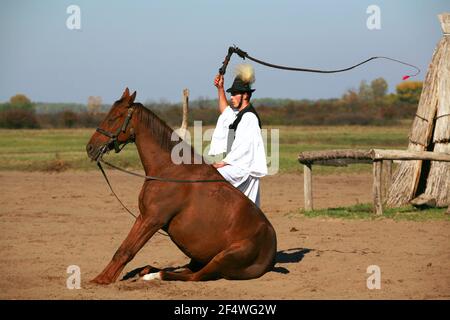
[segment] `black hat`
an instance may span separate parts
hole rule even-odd
[[[249,64],[240,64],[236,66],[235,72],[236,76],[232,85],[231,88],[227,89],[227,92],[232,93],[246,93],[246,92],[250,93],[256,90],[251,88],[251,84],[255,81],[254,71],[253,67]]]
[[[251,84],[247,82],[244,82],[241,78],[237,76],[234,80],[233,84],[232,85],[229,89],[226,90],[226,92],[233,93],[240,93],[253,92],[256,90],[251,88]]]

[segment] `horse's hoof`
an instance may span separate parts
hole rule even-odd
[[[157,273],[150,273],[143,276],[143,280],[147,281],[154,280],[161,280],[161,276],[160,272],[155,272]]]
[[[150,273],[156,273],[160,271],[161,270],[152,266],[148,265],[148,266],[143,267],[141,271],[140,269],[139,276],[141,277]]]

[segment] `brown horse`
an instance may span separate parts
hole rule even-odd
[[[164,280],[201,281],[221,278],[230,279],[247,279],[258,278],[274,267],[276,252],[276,234],[271,224],[260,209],[242,193],[226,181],[203,183],[180,183],[163,181],[145,180],[139,196],[139,207],[140,213],[128,235],[104,270],[92,282],[100,284],[108,284],[116,280],[125,266],[157,231],[161,229],[167,232],[171,239],[191,260],[183,272],[165,271],[148,266],[139,274],[142,276],[151,271],[158,270],[151,276]],[[152,112],[139,103],[134,103],[136,91],[131,96],[127,87],[120,100],[115,102],[86,147],[89,157],[96,161],[104,152],[127,142],[134,141],[136,145],[146,175],[175,179],[191,180],[196,179],[224,179],[213,166],[204,163],[200,164],[174,164],[171,158],[171,150],[180,141],[172,141],[171,137],[173,130]],[[197,156],[191,146],[186,145],[192,152],[192,159]]]

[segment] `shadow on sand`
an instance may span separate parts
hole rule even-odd
[[[301,261],[304,257],[307,254],[312,251],[313,251],[313,249],[303,248],[291,248],[293,249],[281,250],[283,251],[278,251],[276,255],[276,264],[283,263],[297,263]],[[275,272],[285,274],[289,273],[289,270],[284,267],[279,266],[275,266],[272,271]]]

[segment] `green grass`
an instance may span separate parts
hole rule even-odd
[[[325,217],[351,219],[363,219],[367,220],[384,219],[386,218],[396,220],[420,221],[433,220],[441,220],[450,221],[450,215],[446,214],[446,208],[431,208],[423,210],[419,210],[412,206],[408,206],[397,208],[387,208],[383,209],[383,216],[376,216],[373,212],[373,204],[358,204],[353,206],[345,207],[331,208],[319,210],[307,211],[301,210],[298,212],[290,215],[299,216],[297,215],[304,216],[309,218],[313,217]]]
[[[44,129],[42,130],[0,130],[0,170],[19,170],[23,171],[44,170],[52,170],[56,162],[62,162],[68,168],[85,170],[97,168],[88,158],[84,149],[90,137],[94,133],[94,129]],[[406,148],[408,141],[409,123],[405,123],[399,126],[393,127],[361,126],[296,126],[264,127],[270,130],[279,129],[279,172],[302,172],[302,167],[297,160],[298,153],[305,151],[337,149],[359,149],[382,148],[402,149]],[[141,167],[140,161],[134,145],[129,145],[118,155],[111,153],[108,157],[116,164],[136,169]],[[346,167],[332,167],[318,166],[312,167],[315,174],[371,172],[371,166],[362,164],[357,164]],[[203,147],[207,146],[210,142],[203,142]],[[269,148],[268,153],[272,153]]]

